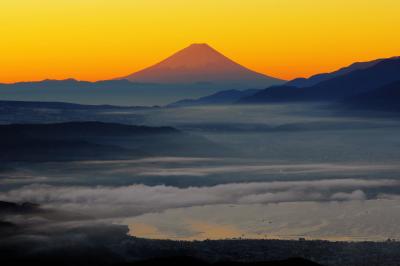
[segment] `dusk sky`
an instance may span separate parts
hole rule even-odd
[[[0,4],[0,69],[0,82],[11,82],[32,80],[73,78],[93,81],[123,76],[144,68],[157,62],[192,43],[207,43],[233,60],[256,71],[280,78],[289,79],[333,70],[353,62],[400,55],[400,0],[339,0],[333,1],[297,0],[103,0],[4,0]]]

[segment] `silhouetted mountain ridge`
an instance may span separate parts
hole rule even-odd
[[[209,105],[219,105],[230,104],[234,103],[240,99],[240,98],[252,95],[260,90],[254,89],[249,89],[247,90],[229,90],[218,92],[214,94],[196,99],[187,99],[176,102],[168,105],[168,106],[173,107],[186,106]]]
[[[322,101],[335,101],[343,99],[381,87],[396,81],[400,78],[400,58],[394,58],[381,61],[368,68],[357,70],[351,72],[319,83],[311,87],[298,88],[296,87],[284,85],[285,86],[274,86],[263,90],[251,96],[242,98],[237,102],[242,103],[257,103],[280,102]]]
[[[327,73],[323,73],[312,76],[309,78],[297,78],[286,83],[285,85],[289,86],[298,87],[310,87],[315,85],[319,83],[336,77],[347,74],[356,70],[359,70],[368,68],[375,65],[380,62],[387,59],[378,59],[374,60],[365,62],[357,62],[333,72]],[[394,57],[390,59],[394,59],[397,57]]]
[[[0,84],[0,100],[5,101],[15,101],[56,102],[65,102],[86,105],[109,105],[130,107],[133,106],[146,106],[163,105],[178,101],[187,98],[197,98],[206,96],[221,91],[232,89],[240,90],[244,88],[249,88],[250,84],[246,82],[223,84],[219,84],[211,82],[196,82],[189,84],[169,84],[151,83],[131,82],[127,80],[111,80],[92,82],[69,79],[70,80],[49,80],[29,82],[21,82],[9,84]],[[258,88],[265,88],[268,84],[262,83]]]
[[[126,108],[135,109],[146,109],[152,107],[136,106],[129,106],[129,107],[110,105],[87,105],[71,103],[63,102],[57,102],[35,101],[0,101],[0,108],[4,109],[5,108],[46,108],[50,109],[71,110],[94,110],[117,109],[128,109]]]

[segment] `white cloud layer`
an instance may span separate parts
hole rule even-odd
[[[362,189],[393,187],[400,186],[400,181],[387,179],[377,180],[349,179],[331,179],[327,180],[303,181],[243,183],[224,184],[211,187],[197,187],[181,188],[166,186],[155,186],[135,185],[120,187],[59,187],[44,185],[31,185],[5,192],[0,194],[0,200],[19,201],[26,201],[38,203],[48,207],[77,212],[101,218],[110,217],[125,217],[174,208],[208,205],[227,204],[261,204],[287,202],[314,201],[330,201],[365,200],[366,196]]]

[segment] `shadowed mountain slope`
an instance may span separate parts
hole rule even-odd
[[[397,58],[384,60],[366,69],[356,70],[344,75],[321,82],[311,87],[299,88],[285,85],[283,86],[274,86],[263,90],[251,96],[239,99],[239,103],[257,103],[280,102],[313,101],[335,101],[347,98],[358,94],[367,92],[389,84],[400,79],[400,59]]]
[[[368,68],[375,65],[380,62],[387,59],[377,59],[372,61],[364,62],[357,62],[350,65],[351,66],[344,67],[334,72],[318,74],[310,77],[311,78],[298,78],[290,81],[285,84],[285,85],[290,86],[302,88],[300,87],[310,87],[315,85],[319,83],[336,77],[347,74],[356,70],[359,70]]]
[[[364,93],[356,95],[344,100],[344,103],[348,106],[352,108],[368,110],[386,111],[395,112],[400,112],[400,80],[380,88]]]

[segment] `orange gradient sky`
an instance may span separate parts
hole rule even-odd
[[[0,82],[11,82],[33,80],[74,78],[82,80],[96,80],[107,79],[126,75],[153,64],[194,42],[207,43],[237,62],[259,72],[285,79],[314,74],[319,72],[330,71],[353,62],[400,55],[400,0],[395,0],[1,0],[0,5]]]

